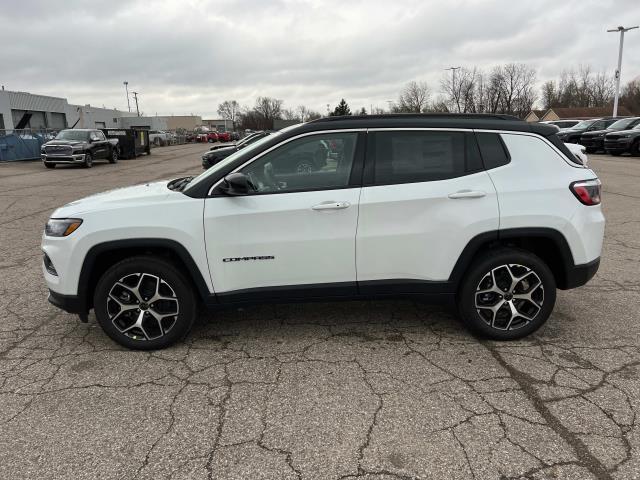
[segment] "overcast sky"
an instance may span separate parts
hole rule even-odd
[[[5,3],[0,16],[0,82],[6,89],[66,97],[70,102],[127,109],[123,81],[129,81],[129,89],[140,92],[140,108],[146,114],[198,114],[208,118],[217,116],[217,104],[230,98],[250,107],[258,95],[282,98],[287,108],[302,104],[324,113],[328,102],[333,107],[343,96],[353,109],[373,105],[386,109],[388,100],[395,100],[402,85],[411,80],[426,80],[437,97],[444,68],[451,66],[481,67],[487,69],[494,65],[509,62],[525,62],[536,69],[539,83],[558,76],[563,69],[589,64],[594,70],[615,73],[619,36],[605,31],[620,25],[640,25],[640,0],[385,0],[217,0],[213,1],[91,0],[26,0]],[[640,75],[640,29],[626,34],[622,83]]]

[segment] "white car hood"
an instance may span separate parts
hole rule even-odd
[[[57,209],[51,216],[51,218],[69,218],[87,212],[116,208],[134,204],[139,204],[158,203],[178,193],[172,191],[167,188],[168,181],[160,181],[151,183],[115,189],[89,196],[69,203]]]

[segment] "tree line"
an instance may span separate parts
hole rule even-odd
[[[523,63],[508,63],[486,70],[476,67],[461,67],[442,75],[438,93],[434,96],[430,85],[423,81],[410,81],[400,90],[396,101],[389,102],[388,109],[374,108],[368,113],[365,108],[352,112],[344,97],[328,115],[365,115],[369,113],[418,113],[437,112],[460,113],[497,113],[514,115],[522,118],[533,108],[536,101],[545,109],[557,107],[604,107],[612,105],[615,92],[615,80],[602,72],[595,72],[588,66],[563,71],[558,79],[545,82],[538,93],[536,89],[536,71]],[[244,129],[265,130],[273,129],[274,120],[280,119],[304,122],[319,118],[323,115],[303,105],[285,109],[283,100],[267,97],[258,97],[253,107],[243,107],[235,100],[224,101],[218,107],[218,114],[233,122],[234,126]],[[629,111],[640,114],[640,80],[632,80],[621,88],[620,105],[626,106]]]

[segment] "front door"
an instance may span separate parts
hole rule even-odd
[[[209,266],[215,291],[221,301],[240,301],[254,298],[307,297],[356,293],[355,244],[360,188],[358,175],[353,172],[358,132],[340,132],[308,135],[297,137],[275,147],[238,170],[247,175],[255,187],[255,193],[237,197],[215,195],[205,200],[204,218],[205,236]]]

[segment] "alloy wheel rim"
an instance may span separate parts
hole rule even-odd
[[[120,333],[134,340],[141,341],[148,341],[160,338],[167,334],[175,325],[179,312],[179,303],[175,291],[167,281],[156,275],[145,273],[132,273],[121,278],[111,287],[106,300],[107,313],[111,322]]]
[[[474,304],[477,312],[484,322],[494,329],[503,330],[515,330],[526,326],[540,314],[544,301],[544,289],[541,279],[531,268],[518,264],[504,264],[492,269],[484,275],[478,284],[474,296]]]

